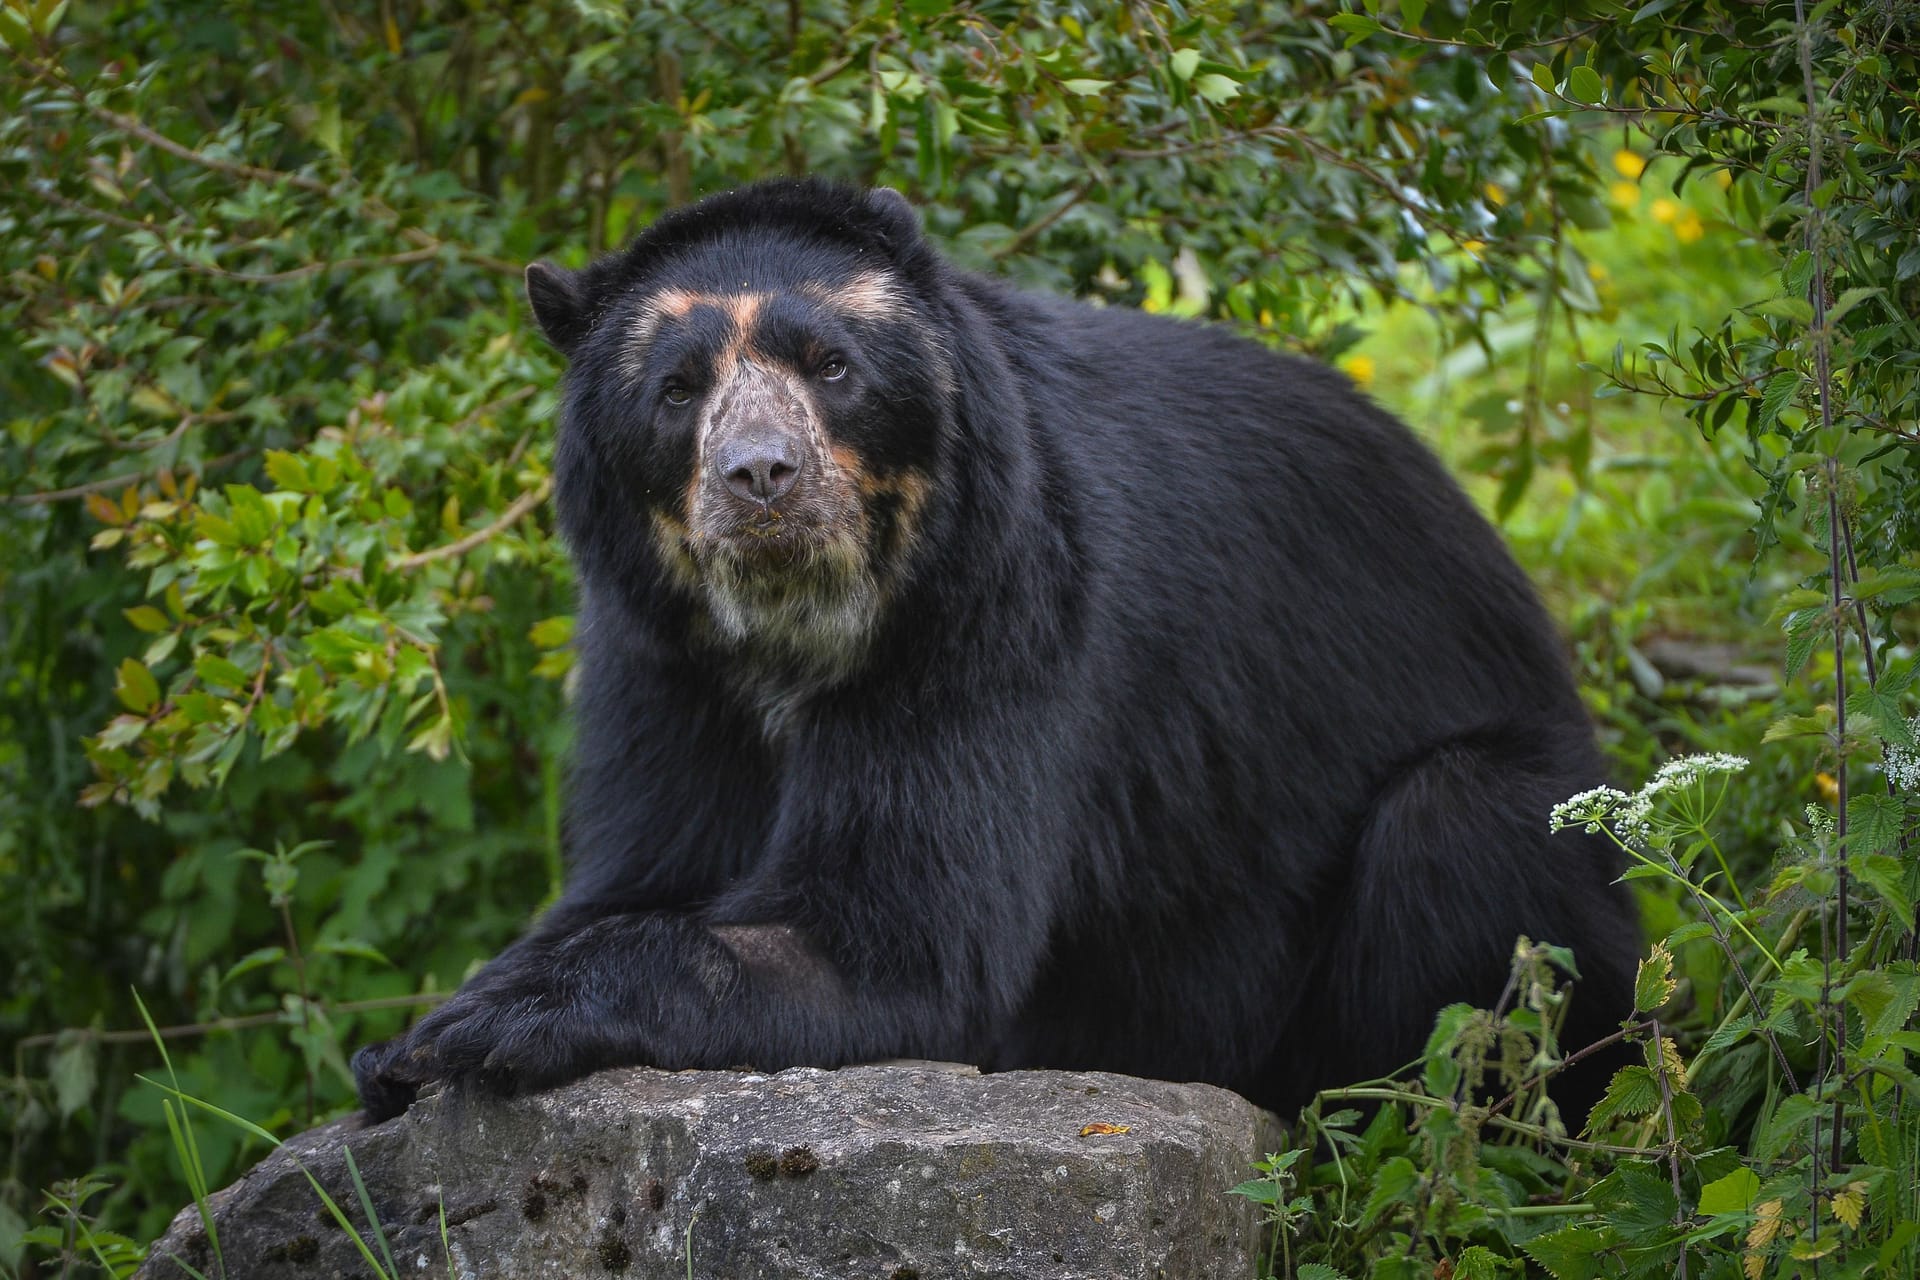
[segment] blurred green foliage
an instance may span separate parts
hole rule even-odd
[[[1912,655],[1894,620],[1918,597],[1916,67],[1920,6],[1471,3],[1086,4],[791,0],[784,6],[598,0],[370,5],[0,2],[0,515],[0,1034],[11,1046],[0,1270],[126,1260],[108,1229],[147,1240],[187,1196],[156,1093],[131,1080],[156,1062],[131,991],[164,1023],[181,1087],[284,1133],[351,1104],[343,1050],[385,1034],[506,941],[557,886],[569,577],[545,507],[556,365],[521,314],[517,272],[535,256],[579,263],[691,196],[771,173],[803,171],[906,189],[953,258],[1033,286],[1226,323],[1339,362],[1434,438],[1505,526],[1568,625],[1594,711],[1626,777],[1695,749],[1750,755],[1714,821],[1757,933],[1798,943],[1823,980],[1804,990],[1761,968],[1775,1031],[1799,1046],[1790,1090],[1750,1019],[1702,1076],[1688,1134],[1622,1133],[1677,1200],[1645,1223],[1641,1163],[1573,1174],[1540,1144],[1504,1148],[1389,1106],[1350,1170],[1374,1196],[1361,1228],[1290,1225],[1302,1268],[1546,1269],[1556,1276],[1671,1273],[1686,1238],[1703,1265],[1892,1275],[1911,1263],[1920,1207],[1886,1189],[1920,1166],[1899,1038],[1857,1079],[1834,1068],[1869,1033],[1913,1035],[1911,794],[1887,789],[1881,753],[1912,748]],[[1676,933],[1685,1053],[1727,1022],[1750,951],[1716,947],[1680,879],[1648,889],[1655,934]],[[1730,1209],[1701,1189],[1751,1165],[1779,1203],[1765,1252],[1740,1254],[1759,1193]],[[1523,1206],[1582,1195],[1599,1171],[1589,1218],[1488,1216],[1484,1186]],[[240,1129],[199,1134],[214,1186],[261,1153]],[[1881,1142],[1827,1150],[1818,1117]],[[1594,1233],[1534,1248],[1516,1224]],[[1283,1168],[1326,1208],[1331,1174]],[[1811,800],[1853,828],[1802,817]],[[1828,1250],[1789,1258],[1809,1230]]]

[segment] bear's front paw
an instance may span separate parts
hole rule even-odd
[[[607,1018],[597,1016],[562,983],[528,983],[472,985],[415,1026],[381,1064],[383,1079],[416,1087],[434,1079],[503,1095],[516,1095],[565,1083],[620,1060],[608,1036]]]
[[[351,1063],[361,1104],[371,1123],[379,1123],[404,1113],[417,1097],[418,1083],[400,1079],[389,1071],[389,1065],[399,1050],[402,1041],[392,1040],[364,1046],[354,1054]]]

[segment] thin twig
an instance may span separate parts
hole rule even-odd
[[[0,502],[16,505],[40,505],[81,498],[91,494],[119,489],[155,478],[156,473],[151,471],[138,471],[114,475],[98,480],[61,489],[0,496]],[[250,447],[233,451],[206,461],[199,466],[201,473],[230,464],[253,454],[256,450]]]
[[[490,524],[451,543],[396,557],[388,562],[389,567],[398,571],[408,571],[429,563],[461,556],[501,533],[540,505],[551,491],[551,477],[543,477],[539,484],[516,499]]]
[[[101,1044],[132,1044],[149,1042],[155,1034],[142,1027],[137,1029],[109,1030],[73,1028],[57,1032],[37,1033],[23,1038],[17,1043],[21,1049],[52,1047],[66,1038]],[[158,1037],[168,1040],[275,1025],[286,1021],[284,1010],[270,1013],[238,1016],[156,1028]],[[444,1002],[452,993],[422,993],[411,995],[374,998],[330,1004],[320,1003],[315,1006],[329,1016],[434,1005]]]

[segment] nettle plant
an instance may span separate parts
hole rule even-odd
[[[1779,821],[1775,864],[1758,889],[1714,835],[1721,804],[1747,760],[1723,753],[1671,761],[1635,793],[1604,788],[1568,799],[1551,820],[1608,831],[1657,900],[1684,908],[1642,965],[1634,1014],[1619,1034],[1642,1045],[1644,1062],[1622,1069],[1581,1137],[1513,1119],[1512,1105],[1566,1060],[1524,1008],[1486,1025],[1454,1010],[1442,1016],[1421,1077],[1329,1092],[1303,1117],[1305,1144],[1244,1190],[1273,1208],[1292,1275],[1491,1276],[1543,1268],[1560,1280],[1612,1277],[1908,1277],[1920,1270],[1920,1151],[1915,904],[1916,664],[1899,610],[1920,597],[1920,247],[1920,197],[1913,182],[1920,5],[1794,4],[1588,4],[1538,20],[1586,25],[1563,55],[1530,64],[1550,118],[1613,118],[1683,166],[1679,180],[1723,174],[1728,223],[1779,257],[1778,287],[1705,332],[1650,342],[1592,370],[1612,391],[1678,399],[1706,435],[1744,428],[1751,466],[1766,484],[1752,532],[1756,566],[1786,564],[1803,580],[1778,600],[1790,708],[1754,747],[1805,757],[1825,803]],[[1344,18],[1354,37],[1512,50],[1516,13],[1508,5],[1402,5]],[[1499,1100],[1440,1092],[1445,1063],[1491,1069],[1479,1083]]]
[[[1235,1190],[1263,1207],[1274,1229],[1267,1273],[1321,1280],[1519,1275],[1530,1261],[1560,1280],[1670,1276],[1909,1276],[1920,1250],[1920,1082],[1908,1062],[1920,1041],[1910,1026],[1920,995],[1911,963],[1887,955],[1912,928],[1914,907],[1907,869],[1892,855],[1843,851],[1832,813],[1815,805],[1783,835],[1781,862],[1763,894],[1744,896],[1712,831],[1742,757],[1715,753],[1672,760],[1634,793],[1601,786],[1556,806],[1550,824],[1607,833],[1634,865],[1627,875],[1692,904],[1695,914],[1654,942],[1636,977],[1635,1012],[1618,1033],[1592,1046],[1560,1046],[1554,1033],[1573,957],[1521,939],[1507,999],[1491,1011],[1459,1006],[1443,1011],[1416,1074],[1324,1092],[1300,1118],[1301,1145],[1259,1163],[1259,1177]],[[1561,1068],[1621,1039],[1639,1043],[1644,1061],[1619,1069],[1580,1137],[1569,1135],[1545,1087]],[[1874,922],[1845,965],[1825,959],[1839,939],[1821,934],[1843,873],[1856,888],[1849,909]]]

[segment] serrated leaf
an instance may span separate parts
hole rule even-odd
[[[1903,712],[1899,699],[1881,689],[1870,687],[1856,691],[1847,698],[1846,705],[1849,716],[1870,720],[1888,745],[1914,749],[1918,744]]]
[[[1851,853],[1868,854],[1886,851],[1895,846],[1904,828],[1905,811],[1902,801],[1894,796],[1882,793],[1867,793],[1850,796],[1847,807],[1848,843]]]
[[[1813,317],[1811,305],[1805,298],[1793,296],[1781,296],[1761,301],[1753,305],[1751,310],[1759,314],[1785,319],[1804,327],[1811,326]]]
[[[1885,292],[1883,287],[1861,287],[1848,288],[1839,296],[1828,310],[1826,317],[1828,323],[1833,325],[1860,303]]]
[[[1374,1187],[1361,1214],[1361,1226],[1371,1224],[1388,1208],[1398,1204],[1411,1202],[1418,1180],[1418,1171],[1410,1160],[1401,1155],[1382,1163],[1374,1178]]]
[[[1626,1066],[1616,1073],[1600,1103],[1595,1106],[1589,1121],[1589,1127],[1597,1130],[1602,1123],[1617,1116],[1635,1118],[1655,1113],[1661,1105],[1661,1094],[1657,1079],[1648,1068],[1641,1066]]]
[[[1830,731],[1830,722],[1814,715],[1788,715],[1777,718],[1769,725],[1762,738],[1763,743],[1778,741],[1800,736],[1823,735]]]
[[[1763,431],[1771,431],[1777,424],[1781,412],[1794,400],[1803,379],[1797,371],[1787,370],[1773,375],[1766,383],[1761,396],[1759,428]]]
[[[1702,1053],[1721,1050],[1735,1043],[1753,1030],[1753,1019],[1747,1015],[1742,1015],[1727,1022],[1715,1030],[1703,1044]]]
[[[1635,983],[1635,1009],[1644,1012],[1651,1012],[1664,1006],[1677,988],[1677,983],[1672,977],[1673,957],[1664,944],[1654,943],[1647,958],[1639,962]]]
[[[1855,857],[1851,864],[1854,876],[1868,886],[1887,904],[1910,932],[1915,926],[1915,905],[1907,890],[1905,869],[1899,859],[1889,854],[1872,853]],[[1894,839],[1887,847],[1897,844],[1897,833]],[[1852,821],[1850,805],[1850,830]],[[1882,796],[1886,801],[1893,798]]]
[[[1300,1263],[1295,1270],[1296,1280],[1350,1280],[1346,1274],[1329,1265],[1318,1263]]]
[[[1901,605],[1920,598],[1920,570],[1901,565],[1890,565],[1866,569],[1848,592],[1857,600],[1878,602],[1887,605]],[[1911,682],[1912,668],[1909,664],[1907,680]],[[1888,673],[1882,673],[1883,682]]]
[[[1610,1242],[1609,1235],[1592,1227],[1575,1226],[1534,1237],[1522,1244],[1523,1250],[1558,1280],[1592,1280],[1599,1272],[1602,1260],[1601,1254]]]

